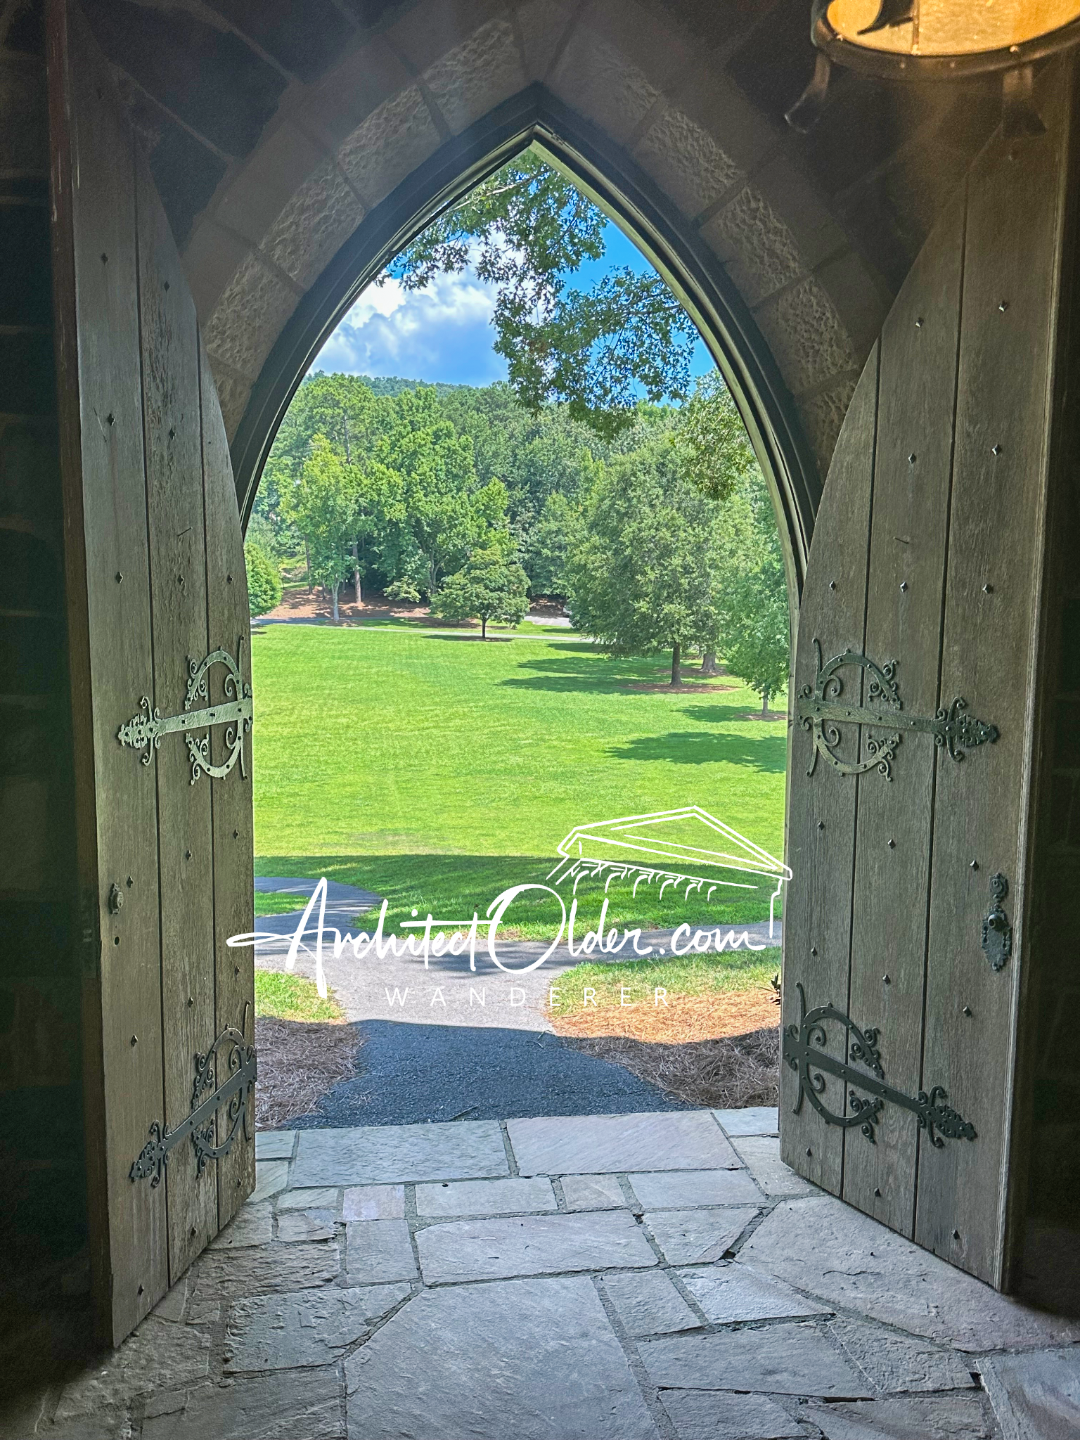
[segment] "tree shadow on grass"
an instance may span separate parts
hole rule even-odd
[[[687,732],[672,732],[662,735],[637,737],[621,745],[609,747],[604,754],[614,759],[640,761],[667,761],[678,764],[696,765],[720,762],[744,766],[764,772],[783,773],[786,767],[787,751],[787,735],[744,736],[740,734],[691,731]]]
[[[634,664],[604,657],[594,652],[583,654],[580,644],[551,645],[551,649],[565,652],[565,658],[537,658],[522,662],[517,669],[534,673],[505,678],[498,683],[507,687],[562,693],[576,691],[629,695],[638,694],[664,694],[666,688],[635,690],[633,686],[650,685],[657,679],[655,662],[638,662]],[[669,692],[677,696],[687,693],[677,688]],[[693,682],[694,676],[692,671],[687,677]]]

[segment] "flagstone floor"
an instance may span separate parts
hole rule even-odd
[[[781,1440],[796,1436],[848,1440],[1059,1440],[1080,1434],[1080,1325],[1039,1313],[995,1293],[803,1182],[779,1161],[775,1110],[671,1112],[260,1133],[258,1187],[241,1213],[121,1349],[0,1421],[3,1440],[48,1434],[55,1440],[494,1440]]]

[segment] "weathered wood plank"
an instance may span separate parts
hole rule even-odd
[[[896,660],[900,695],[906,712],[930,717],[936,712],[956,379],[965,206],[962,193],[936,226],[897,297],[882,333],[877,443],[867,606],[866,653],[879,663]],[[928,734],[903,737],[888,781],[872,773],[860,780],[849,1015],[859,1026],[879,1029],[881,1055],[888,1083],[913,1096],[919,1088],[934,783],[934,743]],[[884,1107],[872,1145],[856,1128],[846,1132],[843,1198],[893,1228],[911,1235],[914,1222],[917,1127],[914,1115],[894,1105]]]
[[[216,1034],[230,1026],[242,1031],[250,1043],[254,1041],[254,957],[251,948],[227,948],[228,937],[253,931],[253,824],[250,737],[244,743],[244,772],[238,762],[226,778],[212,781],[214,896],[214,949],[216,973]],[[201,398],[206,529],[206,559],[210,649],[222,646],[238,657],[245,678],[250,679],[250,627],[243,545],[228,446],[215,387],[204,350],[201,354]],[[217,1163],[219,1225],[225,1225],[254,1187],[254,1097],[248,1099],[247,1120],[231,1153]],[[223,1110],[218,1113],[219,1144],[227,1130],[228,1118]],[[217,756],[221,758],[224,734],[214,735]]]
[[[195,312],[172,236],[145,159],[138,155],[139,289],[147,506],[149,525],[155,705],[165,717],[182,710],[188,679],[187,658],[199,662],[207,652],[207,600],[201,451],[198,334]],[[212,820],[209,782],[191,785],[191,766],[183,736],[166,736],[156,758],[161,911],[161,963],[164,1028],[165,1120],[171,1130],[191,1113],[195,1052],[207,1052],[214,1038],[213,889]],[[189,1141],[174,1148],[166,1171],[170,1278],[172,1284],[217,1231],[217,1204],[212,1169],[197,1175],[195,1149]]]
[[[1015,992],[1023,956],[1021,943],[1002,971],[993,972],[980,948],[981,923],[989,902],[988,877],[1001,870],[1010,882],[1009,910],[1018,938],[1022,931],[1024,899],[1020,863],[1024,848],[1033,648],[1045,505],[1047,432],[1065,174],[1065,72],[1058,69],[1040,106],[1048,134],[1021,142],[994,141],[970,175],[959,384],[941,685],[942,703],[962,694],[975,715],[1000,727],[1001,738],[958,765],[945,755],[938,756],[923,1088],[944,1085],[953,1106],[978,1128],[978,1140],[947,1142],[940,1150],[920,1139],[916,1240],[992,1284],[1000,1284],[1008,1157],[1006,1145],[1014,1048]]]
[[[813,738],[795,721],[789,761],[788,863],[793,873],[785,903],[783,994],[783,1025],[799,1021],[798,983],[804,987],[808,1010],[825,1003],[846,1005],[850,958],[853,861],[858,780],[842,777],[819,760],[812,776]],[[877,407],[879,346],[875,345],[855,392],[836,447],[814,533],[800,619],[794,682],[796,691],[813,682],[816,671],[815,639],[827,659],[849,648],[862,649]],[[795,1073],[781,1065],[781,1151],[786,1163],[823,1188],[839,1195],[842,1182],[843,1141],[839,1128],[826,1126],[808,1102],[794,1115],[798,1087]],[[832,1077],[826,1083],[825,1102],[838,1113],[845,1113],[845,1087]],[[857,745],[857,730],[850,726],[844,744]]]
[[[158,1301],[168,1284],[164,1190],[131,1182],[128,1171],[162,1112],[163,1094],[156,800],[154,770],[117,743],[117,727],[136,712],[153,679],[138,332],[133,140],[107,71],[76,8],[59,2],[50,6],[50,28],[55,210],[62,441],[69,638],[72,661],[80,874],[86,914],[86,1038],[84,1072],[90,1146],[99,1145],[90,1170],[90,1219],[99,1327],[106,1338],[118,1340]],[[108,899],[114,882],[124,907],[113,914]]]

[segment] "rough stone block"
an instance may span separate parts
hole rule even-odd
[[[764,1136],[736,1137],[733,1142],[738,1153],[745,1162],[758,1185],[770,1196],[816,1195],[820,1192],[781,1161],[778,1138]]]
[[[645,1222],[668,1263],[681,1265],[713,1263],[719,1260],[759,1212],[755,1207],[706,1207],[690,1210],[669,1210],[645,1213]]]
[[[258,1131],[255,1136],[256,1154],[256,1161],[273,1160],[291,1160],[295,1147],[296,1131],[277,1130],[279,1131]]]
[[[715,136],[675,105],[666,109],[644,134],[634,156],[686,216],[695,216],[724,194],[743,177],[740,169]]]
[[[310,1210],[287,1210],[278,1216],[277,1237],[278,1242],[293,1243],[304,1241],[316,1241],[333,1239],[336,1232],[334,1211],[312,1209]]]
[[[382,103],[341,143],[338,153],[339,163],[367,204],[374,206],[438,148],[440,137],[419,88],[410,86]]]
[[[357,1128],[348,1130],[315,1129],[302,1131],[292,1177],[294,1185],[326,1185],[363,1186],[375,1184],[496,1177],[509,1174],[500,1126],[494,1120],[456,1123]]]
[[[288,1245],[274,1244],[219,1251],[209,1250],[195,1262],[193,1297],[202,1300],[228,1300],[255,1295],[288,1292],[330,1284],[340,1273],[339,1246],[331,1241]]]
[[[664,1112],[643,1114],[529,1118],[508,1121],[508,1131],[521,1174],[586,1174],[671,1169],[740,1168],[740,1161],[708,1112]]]
[[[177,1324],[151,1315],[144,1319],[134,1333],[116,1350],[106,1355],[63,1388],[55,1414],[58,1423],[115,1405],[121,1408],[138,1396],[191,1383],[208,1374],[211,1336],[208,1328]]]
[[[896,1393],[973,1388],[976,1383],[972,1376],[973,1361],[950,1349],[939,1349],[923,1340],[915,1339],[870,1323],[838,1318],[830,1326],[830,1333],[879,1391]]]
[[[382,1286],[310,1290],[287,1296],[266,1296],[239,1302],[229,1307],[227,1316],[224,1371],[230,1373],[334,1364],[341,1353],[369,1334],[370,1326],[410,1294],[410,1285],[399,1283]]]
[[[674,1425],[678,1440],[785,1440],[789,1437],[800,1437],[806,1434],[776,1401],[766,1396],[730,1394],[674,1389],[660,1391],[660,1398]]]
[[[742,1330],[695,1336],[680,1335],[639,1342],[639,1352],[652,1382],[662,1387],[749,1391],[806,1396],[859,1398],[871,1395],[867,1382],[813,1324],[776,1325],[764,1330]]]
[[[1005,1440],[1074,1440],[1080,1432],[1080,1349],[1072,1348],[1018,1355],[991,1356],[980,1361],[980,1368]]]
[[[296,1209],[328,1209],[338,1213],[341,1192],[335,1187],[306,1187],[298,1189],[290,1189],[277,1195],[274,1208],[279,1212]]]
[[[880,1400],[824,1405],[811,1404],[799,1410],[805,1419],[820,1427],[827,1440],[990,1440],[991,1433],[979,1396],[954,1394],[943,1396]],[[1034,1432],[1025,1432],[1025,1440],[1035,1440]]]
[[[500,18],[479,27],[468,39],[439,58],[424,74],[425,83],[451,131],[456,134],[487,113],[498,104],[524,88],[526,80],[512,28],[506,19]]]
[[[414,1279],[418,1273],[407,1221],[383,1220],[349,1222],[347,1226],[347,1274],[350,1285],[369,1284]]]
[[[713,1115],[729,1137],[752,1136],[764,1135],[769,1136],[778,1135],[778,1107],[746,1107],[740,1109],[714,1110]]]
[[[819,1196],[779,1203],[741,1250],[739,1258],[784,1280],[798,1289],[911,1333],[949,1342],[964,1352],[1042,1346],[1080,1340],[1080,1323],[1040,1312],[995,1291],[832,1197]]]
[[[632,1175],[628,1177],[632,1188],[642,1206],[649,1210],[668,1208],[683,1208],[760,1202],[762,1194],[749,1174],[743,1170],[702,1170],[698,1171],[666,1171]]]
[[[347,183],[333,160],[325,158],[290,196],[261,242],[264,253],[302,287],[309,287],[324,267],[361,221],[365,213],[364,206]]]
[[[210,1247],[214,1249],[266,1244],[272,1239],[272,1206],[267,1202],[253,1204],[248,1202],[224,1228],[210,1242]]]
[[[346,1364],[349,1429],[366,1440],[387,1440],[391,1437],[513,1436],[515,1440],[657,1440],[657,1431],[590,1279],[584,1276],[511,1281],[424,1291],[395,1314]]]
[[[251,1440],[257,1436],[259,1440],[346,1440],[337,1367],[330,1369],[303,1369],[293,1372],[274,1372],[189,1391],[171,1391],[154,1396],[141,1429],[141,1440]]]
[[[858,354],[830,296],[815,277],[809,275],[758,306],[755,315],[791,390],[796,395],[829,378],[859,368]]]
[[[404,1219],[404,1185],[375,1185],[351,1187],[344,1192],[343,1217],[346,1221],[361,1220]]]
[[[654,1335],[699,1328],[700,1322],[664,1271],[654,1270],[643,1272],[628,1272],[620,1274],[606,1274],[603,1278],[603,1287],[628,1333],[632,1336]]]
[[[567,1210],[574,1211],[612,1209],[626,1207],[627,1203],[617,1176],[613,1175],[566,1175],[561,1182]]]
[[[298,293],[255,255],[250,253],[241,263],[220,297],[204,327],[204,338],[207,349],[220,358],[232,370],[252,379],[257,377],[265,359],[297,303]]]
[[[505,1219],[475,1220],[434,1225],[419,1231],[416,1238],[425,1283],[488,1279],[608,1268],[653,1266],[658,1262],[644,1235],[627,1211],[615,1211]]]
[[[416,1206],[418,1215],[426,1217],[508,1215],[557,1210],[555,1197],[549,1180],[545,1177],[527,1178],[512,1177],[503,1179],[466,1181],[416,1186]]]
[[[820,1302],[814,1303],[806,1300],[789,1287],[736,1261],[727,1264],[680,1270],[679,1277],[711,1323],[731,1323],[806,1316],[828,1313],[830,1307]]]

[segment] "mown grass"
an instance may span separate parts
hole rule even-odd
[[[255,1011],[257,1016],[304,1022],[340,1022],[344,1020],[344,1012],[330,993],[325,1000],[319,996],[315,982],[299,976],[255,969]]]
[[[255,916],[266,916],[291,913],[298,910],[303,910],[308,900],[304,895],[290,894],[280,894],[255,891]]]
[[[720,993],[735,993],[768,988],[779,967],[779,950],[773,949],[765,952],[731,951],[720,955],[662,956],[618,963],[582,964],[565,972],[552,982],[557,993],[552,1000],[552,1010],[564,1013],[582,1009],[584,991],[588,986],[594,993],[597,1008],[627,1004],[654,1004],[656,987],[665,988],[668,998],[705,996]]]
[[[488,644],[398,621],[351,626],[267,626],[252,636],[256,724],[253,731],[257,873],[343,880],[387,897],[389,926],[430,912],[438,919],[467,921],[511,885],[544,883],[557,858],[556,846],[575,825],[697,804],[776,856],[782,855],[786,725],[754,719],[758,697],[728,678],[712,681],[705,690],[634,689],[665,678],[664,657],[613,661],[578,637],[530,626],[511,640]],[[653,928],[683,923],[735,924],[768,917],[767,889],[741,899],[660,894],[656,885],[609,885],[607,924]],[[522,896],[506,919],[506,938],[550,938],[559,919],[559,902],[537,891]],[[579,884],[577,929],[597,923],[604,897],[602,883]]]

